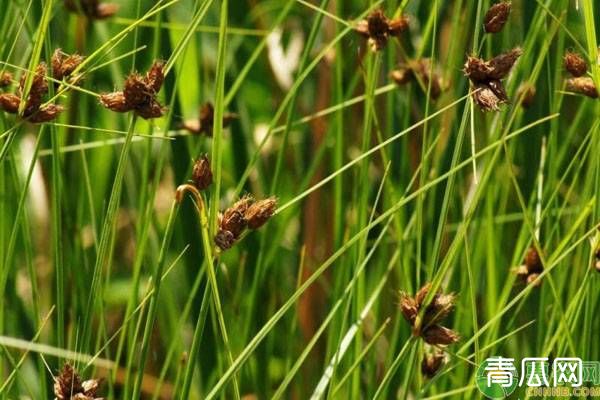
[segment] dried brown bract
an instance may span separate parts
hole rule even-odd
[[[248,228],[253,230],[259,228],[267,222],[272,216],[276,210],[277,204],[276,198],[273,197],[258,201],[250,205],[246,211],[244,217],[247,222]]]
[[[64,4],[67,9],[72,12],[84,15],[90,19],[95,19],[99,20],[108,18],[116,14],[119,8],[119,5],[114,3],[102,3],[97,0],[65,0]]]
[[[401,66],[397,69],[392,71],[390,75],[396,84],[403,85],[411,81],[420,81],[423,85],[425,91],[430,90],[430,95],[432,99],[438,99],[444,89],[442,80],[439,74],[432,68],[430,59],[410,60],[407,64]]]
[[[99,380],[93,379],[87,380],[82,382],[79,375],[70,364],[66,363],[63,367],[62,371],[55,379],[54,388],[55,400],[102,400],[97,394],[99,387]]]
[[[571,52],[567,52],[564,57],[564,67],[569,73],[575,77],[580,77],[586,74],[587,70],[587,64],[583,57],[577,53]]]
[[[274,213],[276,209],[277,201],[273,197],[262,200],[255,201],[251,196],[245,195],[222,213],[219,217],[218,231],[214,239],[217,246],[222,250],[226,250],[232,247],[246,229],[258,229],[268,221]]]
[[[511,2],[502,2],[495,4],[489,9],[485,15],[484,20],[484,28],[487,33],[495,33],[500,32],[506,23],[508,19],[511,9]]]
[[[200,191],[202,191],[208,188],[212,184],[213,178],[210,162],[207,156],[203,155],[195,161],[192,171],[192,180],[196,188]]]
[[[424,355],[421,365],[421,372],[424,377],[431,378],[435,376],[438,372],[445,362],[445,357],[442,351],[436,351],[432,353]]]
[[[541,285],[541,279],[534,283],[540,274],[544,271],[544,267],[539,254],[535,247],[531,245],[527,251],[524,258],[523,264],[516,268],[516,273],[519,278],[528,284],[534,284],[537,286]]]
[[[25,102],[25,106],[22,117],[28,121],[34,123],[39,123],[48,122],[55,119],[64,110],[63,107],[55,104],[47,104],[43,106],[44,98],[48,92],[48,84],[46,80],[46,65],[42,63],[37,66],[33,76],[29,93]],[[21,104],[28,73],[22,75],[17,89],[15,94],[9,93],[0,94],[0,108],[6,112],[12,114],[17,114]]]
[[[83,61],[84,57],[78,54],[69,55],[65,53],[60,49],[56,49],[53,55],[51,60],[53,77],[57,80],[62,81],[65,77],[69,77],[75,70]],[[73,81],[76,82],[77,78]]]
[[[3,72],[1,73],[0,74],[0,88],[2,88],[10,86],[12,82],[13,78],[12,74],[8,72]]]
[[[580,77],[576,78],[572,78],[568,79],[566,85],[568,90],[577,93],[582,94],[588,97],[593,98],[598,98],[598,91],[594,83],[592,78],[588,77]]]
[[[408,28],[408,18],[404,16],[389,20],[384,14],[381,9],[373,11],[366,19],[358,22],[355,28],[355,31],[364,37],[368,39],[368,44],[373,51],[378,51],[384,48],[388,41],[390,36],[397,37]]]
[[[198,115],[198,119],[190,120],[183,122],[182,128],[194,134],[204,134],[210,137],[213,135],[214,123],[214,107],[209,101],[200,106]],[[237,114],[225,112],[223,116],[223,127],[227,127],[233,120],[237,118]]]
[[[530,108],[533,103],[535,98],[536,92],[536,87],[529,83],[523,83],[519,88],[517,94],[517,98],[520,99],[521,105],[524,108]]]
[[[446,345],[451,344],[459,340],[458,334],[452,330],[439,325],[450,313],[454,309],[455,299],[455,294],[443,294],[439,292],[434,295],[429,305],[425,306],[424,302],[431,288],[431,284],[429,282],[417,292],[414,298],[403,292],[400,293],[400,309],[405,319],[409,322],[412,327],[413,335],[421,337],[427,343],[431,345]]]
[[[161,88],[164,81],[164,63],[161,61],[155,61],[145,76],[135,73],[130,74],[125,81],[124,90],[100,95],[100,103],[105,107],[113,111],[122,113],[132,111],[137,115],[145,119],[157,118],[163,115],[165,110],[156,98],[158,92]]]
[[[499,110],[499,105],[508,102],[508,97],[501,80],[506,77],[522,53],[521,48],[516,48],[497,56],[488,61],[475,57],[468,56],[463,70],[465,74],[470,80],[476,90],[473,95],[475,101],[483,111],[495,111]]]

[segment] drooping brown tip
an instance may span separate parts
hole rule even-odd
[[[565,69],[572,75],[575,77],[580,77],[586,74],[587,70],[587,64],[585,60],[578,53],[572,52],[567,52],[565,55],[563,60]]]
[[[511,9],[511,2],[507,1],[494,4],[486,13],[484,19],[484,26],[485,32],[490,33],[496,33],[500,32],[506,23],[508,19]]]
[[[194,184],[199,191],[202,191],[206,189],[212,184],[213,176],[209,160],[207,155],[203,155],[195,161],[192,171],[192,180]]]

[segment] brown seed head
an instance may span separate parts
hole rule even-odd
[[[48,104],[42,107],[26,118],[30,123],[43,123],[51,121],[57,118],[60,113],[64,111],[64,107],[54,104]]]
[[[572,78],[568,79],[566,85],[568,90],[577,93],[584,95],[591,98],[598,98],[598,92],[592,78],[588,77],[580,77],[576,78]]]
[[[48,93],[48,85],[46,78],[47,69],[45,63],[40,63],[36,68],[29,93],[24,116],[30,115],[38,109],[43,102],[43,97]],[[21,78],[17,94],[20,98],[23,92],[27,77],[27,72]]]
[[[81,393],[83,389],[81,382],[81,378],[70,364],[65,364],[62,370],[59,375],[55,378],[54,389],[54,393],[58,400],[72,399],[70,398],[77,393]]]
[[[482,111],[499,111],[499,105],[503,103],[503,102],[496,94],[488,84],[480,83],[475,86],[476,91],[473,94],[473,98],[477,105],[480,107]]]
[[[405,292],[400,292],[400,300],[399,304],[400,306],[400,310],[403,316],[406,320],[408,322],[412,325],[414,325],[417,316],[419,311],[419,306],[416,301],[416,300],[411,297]]]
[[[448,328],[438,325],[434,325],[429,327],[422,332],[422,336],[425,342],[431,345],[448,345],[452,344],[456,342],[460,339],[459,335],[454,331]]]
[[[500,80],[506,77],[518,59],[522,54],[521,48],[515,48],[505,53],[503,53],[491,59],[488,63],[492,69],[489,75],[489,79],[496,79]]]
[[[572,52],[567,52],[564,57],[564,67],[569,73],[575,77],[580,77],[586,74],[587,70],[587,64],[585,60],[578,53]]]
[[[152,88],[157,94],[160,90],[164,81],[164,67],[165,63],[161,60],[156,60],[152,65],[148,71],[146,75],[146,84]]]
[[[139,107],[149,103],[152,99],[154,94],[153,89],[146,84],[144,77],[136,73],[132,73],[126,79],[123,92],[126,101],[131,108]]]
[[[206,189],[212,184],[213,176],[208,156],[204,155],[195,161],[192,171],[192,179],[195,185],[198,190],[202,191]]]
[[[10,93],[4,93],[0,95],[0,108],[6,112],[13,114],[17,114],[20,102],[20,98],[14,94]]]
[[[392,71],[390,74],[391,79],[397,84],[401,86],[410,82],[414,79],[413,70],[408,67],[402,67],[400,68]]]
[[[244,214],[234,207],[230,207],[223,213],[219,221],[219,229],[223,231],[227,231],[231,233],[236,240],[245,229],[247,225],[247,223],[244,217]]]
[[[454,307],[456,296],[453,294],[443,294],[439,292],[434,295],[429,305],[423,310],[426,299],[431,289],[431,284],[427,282],[416,294],[413,298],[403,292],[400,293],[400,309],[404,317],[412,326],[413,334],[422,337],[428,344],[450,344],[458,340],[458,335],[453,331],[439,325],[442,320],[447,317]]]
[[[97,0],[65,0],[65,7],[70,11],[74,13],[82,14],[91,19],[104,19],[113,16],[118,11],[119,7],[117,4],[109,3],[101,3]]]
[[[83,62],[84,58],[80,55],[76,54],[68,55],[62,52],[61,49],[56,49],[53,55],[51,60],[53,77],[57,80],[63,80],[64,77],[70,76],[77,67]]]
[[[508,19],[511,9],[511,2],[499,2],[501,3],[494,4],[487,12],[484,18],[484,28],[487,33],[496,33],[501,31]]]
[[[409,25],[409,19],[405,16],[400,16],[400,17],[390,20],[388,26],[389,35],[397,37],[402,33],[408,29]]]
[[[472,56],[467,56],[467,60],[465,63],[463,70],[466,76],[474,83],[487,81],[491,72],[491,67],[483,60],[479,58]]]
[[[250,205],[244,214],[249,229],[258,229],[263,225],[269,220],[276,210],[277,205],[277,201],[275,197],[271,197],[266,199],[258,201]]]
[[[534,246],[530,246],[526,253],[524,260],[524,264],[527,268],[527,270],[530,274],[535,273],[541,273],[544,269],[540,256],[538,252]]]
[[[113,111],[122,113],[130,111],[132,109],[129,104],[128,104],[122,91],[116,92],[101,94],[99,98],[100,102],[104,107],[109,109]]]
[[[0,73],[0,88],[3,88],[11,85],[13,78],[12,74],[8,72],[4,72]]]
[[[434,377],[443,365],[445,361],[445,355],[441,352],[437,351],[432,354],[425,354],[422,361],[421,366],[421,371],[422,375],[428,378]]]
[[[118,4],[112,3],[101,3],[99,4],[98,4],[95,11],[94,16],[95,19],[106,19],[111,17],[117,13],[120,7]]]
[[[216,235],[214,239],[216,245],[223,251],[228,249],[232,247],[236,240],[234,236],[231,232],[224,230],[219,230]]]
[[[134,109],[135,114],[145,119],[149,119],[158,118],[165,114],[166,108],[161,106],[155,99],[150,99],[149,103],[145,103],[138,106]]]
[[[594,267],[600,274],[600,246],[596,251],[594,257]]]

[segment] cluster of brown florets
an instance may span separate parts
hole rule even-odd
[[[459,335],[454,331],[439,324],[450,314],[454,307],[456,298],[455,294],[443,294],[439,292],[434,295],[429,304],[424,303],[427,296],[431,289],[431,285],[429,282],[419,290],[413,298],[404,292],[400,292],[400,309],[404,317],[410,324],[412,328],[413,335],[421,338],[427,343],[431,345],[448,345],[459,341]]]
[[[55,378],[54,388],[55,400],[103,400],[97,393],[100,385],[100,381],[96,379],[91,379],[82,381],[76,370],[68,363],[63,366],[62,372]]]
[[[515,63],[522,53],[521,48],[516,48],[504,53],[503,53],[487,61],[477,57],[472,56],[468,56],[463,70],[465,74],[470,80],[475,90],[473,96],[475,101],[483,111],[495,111],[499,110],[499,105],[508,102],[509,98],[503,85],[502,80],[508,75]]]
[[[222,250],[226,250],[232,247],[246,229],[255,230],[264,225],[271,217],[275,213],[277,206],[277,201],[275,197],[255,201],[251,196],[246,195],[232,205],[219,215],[218,226],[218,231],[214,239],[216,245]]]
[[[510,14],[511,8],[511,1],[503,1],[493,5],[486,13],[484,17],[484,28],[486,33],[497,33],[501,31],[508,20]]]
[[[100,95],[100,103],[105,107],[113,111],[123,113],[132,111],[137,115],[145,119],[158,118],[164,114],[165,108],[158,101],[156,97],[162,86],[164,81],[164,62],[157,60],[152,65],[146,74],[143,76],[137,73],[132,73],[126,78],[123,90]]]
[[[395,83],[401,86],[414,81],[421,81],[425,91],[429,90],[431,98],[437,99],[445,88],[444,83],[440,75],[432,67],[430,59],[424,58],[416,60],[410,60],[391,72],[390,76]]]
[[[424,354],[421,364],[421,372],[423,376],[430,379],[434,377],[438,372],[442,368],[446,361],[446,357],[443,351],[435,349],[432,351]]]
[[[211,167],[210,162],[207,155],[203,155],[194,162],[192,170],[192,181],[197,190],[202,191],[206,190],[213,182],[213,176]]]
[[[408,29],[408,18],[404,16],[401,16],[397,18],[389,19],[385,16],[382,10],[378,9],[369,14],[366,19],[358,22],[354,30],[366,39],[372,51],[380,51],[385,47],[390,37],[399,37],[401,33]]]
[[[0,108],[6,112],[12,114],[18,114],[22,103],[25,102],[21,117],[31,123],[42,123],[54,120],[64,109],[62,106],[54,103],[43,103],[49,91],[47,79],[47,65],[43,62],[38,65],[33,73],[30,90],[24,100],[25,85],[28,79],[29,71],[22,75],[15,93],[6,93],[0,94]],[[82,56],[76,54],[70,55],[64,53],[58,48],[52,56],[52,75],[54,79],[62,81],[66,78],[70,78],[72,74],[83,60]],[[12,82],[12,75],[7,73],[3,73],[0,86],[4,87],[9,86]],[[76,83],[76,79],[71,83]]]
[[[119,10],[119,5],[114,3],[106,3],[95,0],[64,0],[65,7],[71,12],[83,15],[88,18],[99,20],[108,18],[114,15]]]
[[[214,126],[214,108],[211,102],[206,102],[199,107],[198,119],[188,120],[182,123],[182,128],[194,134],[203,134],[212,138]],[[223,115],[223,119],[222,121],[223,127],[227,127],[231,122],[233,120],[237,118],[237,114],[227,112]]]
[[[566,86],[568,90],[592,98],[598,98],[599,94],[592,78],[586,75],[588,67],[586,62],[580,54],[568,51],[565,55],[563,60],[565,69],[572,75],[572,78],[567,79]]]
[[[538,280],[539,275],[544,271],[544,267],[540,256],[537,250],[534,246],[528,248],[523,261],[523,264],[516,268],[516,273],[518,278],[523,282],[527,284],[532,284],[536,286],[541,285],[541,280]]]
[[[594,269],[598,272],[600,272],[600,246],[597,246],[599,247],[595,250],[594,255],[593,265]]]

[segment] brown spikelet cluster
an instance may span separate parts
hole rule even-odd
[[[100,95],[100,103],[105,107],[113,111],[122,113],[132,111],[137,115],[145,119],[149,119],[161,117],[165,113],[165,108],[160,104],[156,98],[157,94],[160,90],[164,81],[164,62],[157,60],[152,65],[144,77],[137,73],[130,74],[126,79],[123,91],[117,91]]]
[[[212,184],[213,178],[210,162],[207,155],[203,155],[195,161],[192,170],[192,180],[196,188],[200,191],[202,191],[206,189]]]
[[[62,106],[51,103],[44,105],[44,98],[48,92],[48,84],[46,79],[47,69],[45,63],[40,63],[35,69],[27,99],[22,99],[28,74],[26,73],[22,75],[17,89],[15,93],[6,93],[0,94],[0,108],[6,112],[12,114],[18,114],[21,101],[25,101],[25,106],[22,117],[32,123],[42,123],[54,120],[63,110]]]
[[[586,74],[587,70],[587,63],[580,54],[573,52],[568,51],[565,55],[563,59],[565,69],[574,77],[580,77]]]
[[[271,217],[275,213],[277,206],[277,200],[273,197],[256,201],[250,196],[246,195],[239,200],[219,215],[219,222],[218,231],[214,239],[217,246],[222,250],[226,250],[232,247],[239,238],[246,228],[253,230],[257,229],[264,225]]]
[[[528,284],[533,284],[537,286],[541,285],[541,280],[534,282],[543,271],[544,267],[539,254],[535,247],[531,245],[527,251],[524,258],[523,264],[516,268],[516,273],[519,278],[524,282]]]
[[[566,80],[566,86],[567,90],[576,93],[581,94],[594,99],[599,97],[598,91],[592,78],[585,75],[587,71],[587,63],[580,54],[568,51],[563,58],[565,68],[573,77]]]
[[[515,63],[522,53],[521,48],[516,48],[486,61],[476,57],[468,56],[463,70],[465,74],[470,80],[476,91],[473,95],[475,101],[483,111],[495,111],[499,110],[499,105],[508,102],[508,97],[501,80],[505,78],[511,70]]]
[[[194,134],[204,134],[212,138],[214,126],[214,108],[211,102],[206,102],[200,106],[198,117],[197,119],[185,121],[182,126],[182,128]],[[233,113],[229,113],[225,112],[223,116],[223,122],[222,120],[223,127],[228,127],[232,120],[237,119],[237,114]]]
[[[60,373],[55,379],[54,388],[55,400],[104,400],[100,397],[97,394],[99,388],[100,380],[93,379],[82,381],[80,376],[71,365],[67,363],[63,367],[62,371]]]
[[[408,29],[408,17],[402,16],[390,20],[386,17],[381,9],[378,9],[369,14],[366,19],[358,22],[355,28],[356,32],[367,39],[370,48],[374,51],[379,51],[385,47],[390,37],[399,37],[401,33]]]
[[[434,377],[445,363],[445,356],[443,352],[439,351],[433,351],[432,353],[428,353],[424,354],[421,364],[421,372],[423,376],[430,379]]]
[[[596,99],[599,96],[598,91],[594,83],[592,77],[579,77],[567,79],[566,86],[569,91],[584,95],[588,97]]]
[[[517,97],[520,101],[521,106],[526,109],[530,107],[533,103],[536,95],[536,90],[535,86],[530,83],[524,83],[520,85],[520,86],[517,92]]]
[[[12,74],[8,72],[3,72],[1,73],[0,74],[0,88],[4,88],[10,86],[12,82],[13,78]]]
[[[90,19],[101,20],[111,17],[116,14],[119,8],[119,5],[114,3],[108,3],[100,2],[97,0],[64,0],[65,7],[71,12],[83,15]]]
[[[430,59],[424,59],[412,60],[396,69],[391,72],[390,76],[395,83],[401,86],[412,81],[421,81],[426,92],[430,86],[430,95],[432,99],[438,99],[444,89],[442,79],[436,71],[432,69]]]
[[[500,32],[506,23],[508,19],[511,9],[511,1],[504,1],[494,4],[486,13],[484,19],[484,26],[485,32],[490,33],[496,33]]]
[[[51,62],[52,68],[52,72],[53,76],[56,80],[61,81],[65,78],[70,78],[72,74],[75,70],[83,61],[84,57],[78,54],[74,54],[70,55],[65,53],[60,49],[56,49],[52,56]],[[73,79],[71,83],[76,83],[78,79]]]
[[[594,254],[593,266],[596,271],[600,273],[600,245],[596,250]]]
[[[400,293],[400,309],[405,319],[409,322],[412,327],[413,335],[420,337],[427,343],[431,345],[448,345],[459,341],[459,335],[454,331],[439,324],[453,311],[456,298],[454,294],[443,294],[439,292],[434,295],[429,305],[425,305],[424,302],[431,288],[431,284],[427,282],[416,294],[414,298],[403,292]]]

